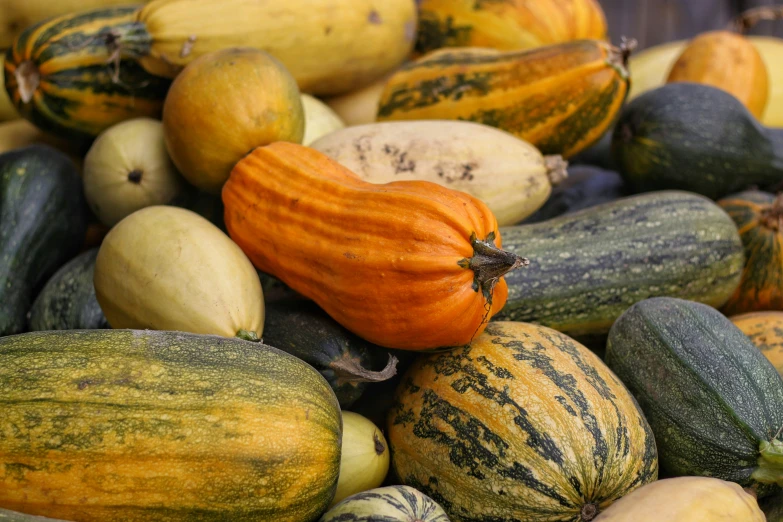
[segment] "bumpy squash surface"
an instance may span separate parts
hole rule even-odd
[[[341,417],[338,404],[327,383],[310,366],[269,346],[233,339],[172,332],[97,330],[32,333],[0,338],[0,401],[3,405],[0,432],[0,508],[82,522],[121,521],[270,520],[292,522],[313,521],[327,508],[334,494],[340,462]]]
[[[657,454],[652,432],[632,396],[597,356],[568,337],[546,327],[516,322],[494,322],[468,347],[420,358],[404,377],[388,420],[388,436],[392,451],[392,465],[403,483],[417,488],[441,504],[453,521],[493,520],[503,522],[589,521],[614,501],[657,477]]]
[[[370,184],[315,149],[289,143],[279,142],[256,149],[236,165],[221,194],[226,208],[225,221],[231,238],[241,247],[258,269],[274,276],[299,293],[313,300],[345,328],[369,341],[384,347],[416,350],[468,344],[481,331],[490,317],[502,308],[508,291],[502,275],[523,265],[526,260],[503,251],[494,215],[485,205],[468,194],[423,181],[401,181],[380,185]]]

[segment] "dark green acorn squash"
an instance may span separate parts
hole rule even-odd
[[[35,300],[30,311],[30,331],[52,330],[99,329],[110,328],[97,300],[93,280],[94,271],[98,248],[94,248],[80,254],[62,267],[51,277]]]
[[[78,253],[85,237],[88,214],[80,177],[72,161],[63,153],[49,146],[36,144],[0,155],[0,336],[23,332],[27,326],[27,313],[38,292],[53,273]]]
[[[760,497],[779,491],[783,481],[783,380],[774,367],[742,331],[711,306],[675,298],[659,297],[640,302],[627,310],[616,322],[610,332],[605,359],[608,365],[635,396],[653,430],[659,452],[662,469],[670,476],[709,476],[735,482],[755,490]]]
[[[530,266],[505,275],[509,291],[506,306],[492,320],[510,320],[539,323],[574,336],[582,336],[607,333],[617,317],[634,303],[653,296],[673,296],[700,301],[717,307],[726,302],[738,286],[744,262],[744,253],[739,234],[731,218],[715,203],[700,195],[678,191],[662,191],[617,200],[539,223],[500,228],[503,248],[530,259]]]
[[[730,94],[714,87],[692,83],[671,83],[648,92],[636,98],[625,107],[615,128],[612,146],[613,154],[619,170],[635,192],[670,189],[689,190],[716,199],[754,185],[763,186],[783,182],[783,137],[760,124],[740,101]]]
[[[381,371],[372,371],[372,358],[369,351],[383,349],[360,339],[338,324],[313,302],[304,300],[289,302],[285,301],[268,303],[265,309],[265,319],[263,340],[265,344],[278,348],[305,361],[321,373],[333,389],[342,408],[348,408],[362,395],[367,383],[384,381],[396,375],[396,357],[389,355],[388,365]]]

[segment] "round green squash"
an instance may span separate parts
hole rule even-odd
[[[347,498],[335,506],[322,516],[319,522],[449,522],[449,518],[441,507],[433,500],[419,491],[408,486],[395,485],[361,492]]]

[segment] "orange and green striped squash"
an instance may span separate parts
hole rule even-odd
[[[589,522],[616,499],[657,478],[659,461],[652,431],[630,393],[595,354],[569,337],[547,327],[527,323],[494,321],[469,346],[419,358],[403,378],[388,418],[388,435],[394,470],[404,484],[415,487],[442,505],[452,521]]]
[[[730,320],[756,345],[782,376],[783,374],[783,312],[775,311],[765,311],[761,312],[753,312],[731,316]]]
[[[262,344],[216,336],[149,330],[85,330],[37,332],[0,337],[0,509],[78,522],[274,521],[279,522],[313,522],[328,508],[336,490],[341,457],[342,420],[337,399],[325,379],[310,365],[277,349]]]
[[[139,5],[97,9],[60,16],[36,24],[23,31],[6,54],[4,71],[6,90],[20,114],[40,128],[72,141],[88,143],[103,130],[118,122],[137,117],[159,118],[170,81],[147,73],[134,59],[144,54],[148,46],[142,32],[143,26],[133,19]]]
[[[783,310],[783,193],[777,196],[773,194],[756,190],[750,190],[722,198],[718,203],[734,221],[739,231],[744,247],[746,260],[740,285],[721,310],[727,315],[734,315],[752,311]]]
[[[615,120],[628,92],[630,78],[626,67],[627,51],[598,40],[580,40],[530,50],[502,52],[485,48],[462,48],[440,49],[402,67],[389,79],[379,101],[377,121],[406,120],[468,120],[499,128],[535,145],[545,154],[559,154],[567,158],[596,143]]]
[[[419,0],[419,22],[415,52],[422,54],[442,47],[489,47],[504,50],[529,49],[579,39],[605,39],[607,34],[607,22],[603,11],[597,0],[507,0],[503,1],[481,0]]]

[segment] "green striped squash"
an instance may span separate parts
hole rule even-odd
[[[441,507],[430,498],[415,489],[408,486],[395,485],[361,492],[347,498],[335,506],[322,516],[319,522],[449,522],[449,518]]]
[[[163,103],[170,81],[147,73],[134,59],[148,51],[149,43],[143,36],[143,25],[133,19],[139,5],[96,9],[60,16],[36,24],[23,31],[6,54],[4,71],[6,90],[20,114],[40,128],[70,140],[87,143],[105,129],[121,121],[138,117],[160,118]]]
[[[661,457],[661,467],[670,476],[707,476],[734,482],[754,490],[759,498],[778,491],[783,484],[783,378],[743,332],[717,310],[704,304],[673,298],[659,297],[645,300],[628,309],[617,321],[610,331],[605,358],[608,365],[622,380],[635,396],[652,428]]]
[[[663,295],[695,300],[718,307],[727,301],[739,284],[744,263],[744,254],[741,239],[731,218],[713,202],[700,195],[678,191],[660,191],[616,200],[542,222],[499,229],[504,248],[529,259],[530,266],[505,276],[509,291],[507,305],[494,319],[535,322],[575,336],[607,333],[613,322],[631,305],[646,298]]]
[[[419,489],[441,505],[453,521],[587,522],[621,496],[657,478],[657,454],[652,432],[632,396],[595,354],[565,335],[540,325],[510,322],[494,322],[469,346],[420,358],[402,379],[387,423],[394,470],[403,483]]]
[[[39,331],[0,339],[0,508],[79,522],[140,521],[272,520],[282,522],[306,522],[315,520],[328,508],[335,493],[340,465],[342,427],[339,405],[327,382],[313,368],[293,356],[264,345],[236,339],[175,332],[128,330]]]

